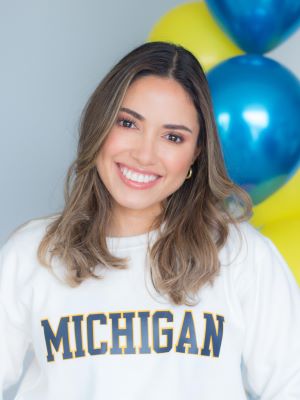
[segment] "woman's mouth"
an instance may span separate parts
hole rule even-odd
[[[118,172],[121,179],[126,185],[132,188],[139,189],[145,189],[150,188],[157,184],[161,177],[161,176],[156,175],[152,174],[144,174],[138,173],[135,171],[121,164],[116,164],[117,166]]]

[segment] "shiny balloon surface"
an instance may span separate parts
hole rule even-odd
[[[300,84],[298,79],[287,69],[275,61],[259,55],[244,55],[229,59],[212,69],[207,75],[212,96],[217,126],[222,145],[226,166],[231,179],[246,189],[250,194],[256,205],[268,197],[286,182],[295,171],[300,155]]]
[[[300,0],[206,0],[206,3],[212,14],[222,28],[240,48],[249,53],[264,53],[270,51],[281,43],[291,35],[300,25]]]

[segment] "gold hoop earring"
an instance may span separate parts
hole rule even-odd
[[[190,178],[191,178],[192,174],[193,170],[192,172],[192,167],[190,167],[189,172],[186,178],[186,180]]]

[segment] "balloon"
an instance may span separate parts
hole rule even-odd
[[[264,53],[271,50],[280,44],[294,32],[300,25],[300,0],[215,0],[206,0],[207,5],[212,14],[226,33],[230,36],[238,46],[247,52],[252,53]]]
[[[159,20],[153,28],[148,39],[150,41],[166,41],[181,45],[191,51],[200,62],[204,69],[207,71],[215,65],[226,59],[243,53],[222,31],[211,16],[204,2],[192,2],[194,3],[182,4],[172,9]]]
[[[300,155],[300,82],[290,71],[273,60],[257,55],[244,55],[229,59],[215,67],[207,74],[212,96],[217,126],[222,145],[226,167],[229,175],[234,182],[242,186],[251,196],[254,204],[260,203],[283,185],[295,171]]]
[[[272,224],[265,226],[261,231],[264,235],[268,237],[272,240],[287,262],[293,273],[299,285],[300,285],[300,254],[299,250],[300,236],[300,218],[295,220],[282,220]]]
[[[286,184],[264,201],[253,208],[253,216],[250,221],[254,226],[258,228],[268,224],[276,222],[281,219],[300,219],[300,169],[299,169]]]

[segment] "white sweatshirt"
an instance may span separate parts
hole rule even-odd
[[[17,381],[22,372],[22,364],[27,348],[32,347],[34,358],[20,386],[16,399],[21,400],[97,400],[161,400],[221,400],[266,399],[287,400],[300,400],[300,302],[299,289],[288,267],[272,242],[257,231],[248,223],[239,224],[244,239],[241,244],[234,226],[230,228],[230,235],[226,245],[220,252],[221,270],[213,285],[208,285],[199,292],[199,303],[193,307],[173,305],[153,290],[146,262],[147,234],[118,238],[107,238],[108,246],[114,254],[131,259],[127,270],[105,270],[103,280],[88,279],[76,288],[70,288],[37,262],[36,251],[50,218],[31,221],[14,233],[1,250],[0,268],[0,400],[4,390]],[[64,267],[56,260],[54,270],[57,276],[63,279]],[[150,240],[154,240],[158,231],[151,231]]]

